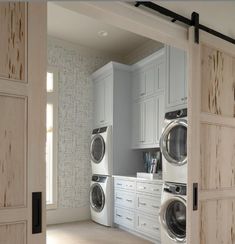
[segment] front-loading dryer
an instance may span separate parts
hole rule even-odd
[[[182,109],[175,111],[166,113],[164,122],[165,126],[162,133],[160,140],[160,148],[163,156],[162,161],[163,181],[168,182],[187,183],[187,109]]]
[[[92,179],[90,186],[90,200],[91,218],[94,222],[107,226],[112,226],[113,224],[113,178],[110,176],[94,175],[93,174]]]
[[[107,175],[111,175],[113,174],[113,170],[112,149],[112,127],[110,126],[105,126],[107,127],[98,128],[93,130],[92,132],[90,148],[91,162],[92,170],[92,174]]]
[[[166,182],[163,187],[160,211],[159,216],[161,227],[161,244],[186,244],[186,184],[168,183]]]

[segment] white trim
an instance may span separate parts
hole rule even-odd
[[[47,210],[52,209],[56,209],[57,207],[57,193],[58,189],[57,184],[58,174],[57,176],[58,158],[58,90],[59,72],[57,68],[51,66],[47,68],[47,72],[49,72],[53,73],[53,78],[54,76],[53,83],[53,92],[51,93],[47,93],[47,103],[52,103],[53,105],[53,171],[53,180],[52,178],[53,183],[52,187],[52,191],[53,197],[52,204],[47,204]]]
[[[54,210],[51,210],[47,211],[47,225],[57,224],[71,222],[79,221],[88,220],[91,218],[90,213],[90,205],[88,204],[85,206],[84,206],[77,208],[58,208]]]
[[[108,63],[96,71],[91,75],[91,79],[97,79],[101,77],[105,77],[113,73],[113,69],[118,70],[130,71],[131,67],[130,65],[127,65],[116,62],[115,62],[112,61]]]
[[[161,57],[164,58],[164,55],[166,51],[165,50],[166,48],[164,47],[160,49],[152,54],[141,60],[131,66],[131,70],[134,71],[134,70],[142,68],[142,67],[152,63],[152,62],[157,61],[159,62],[159,58]]]

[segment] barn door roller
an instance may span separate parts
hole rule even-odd
[[[235,39],[234,39],[219,32],[206,26],[199,23],[199,14],[195,12],[193,12],[190,19],[187,18],[161,6],[150,1],[137,1],[135,5],[137,8],[141,5],[158,12],[163,15],[170,17],[172,22],[174,22],[178,21],[183,23],[189,26],[194,26],[195,30],[195,32],[194,39],[195,43],[199,43],[199,30],[202,30],[220,38],[224,40],[233,44],[235,44]]]

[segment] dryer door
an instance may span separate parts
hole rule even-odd
[[[165,201],[161,207],[159,217],[160,215],[160,221],[169,238],[177,242],[185,242],[186,240],[186,201],[181,197],[174,197],[170,198],[166,201]]]
[[[183,119],[177,119],[170,123],[169,124],[165,129],[162,134],[160,141],[160,147],[163,155],[168,162],[175,165],[179,166],[185,164],[187,161],[187,121]]]
[[[92,209],[96,211],[97,212],[101,212],[103,210],[105,203],[105,197],[104,192],[101,185],[98,183],[93,183],[90,190],[90,202]]]
[[[105,143],[103,138],[100,134],[96,134],[92,139],[91,141],[90,152],[91,158],[93,162],[98,164],[99,163],[101,162],[104,156],[105,152]]]

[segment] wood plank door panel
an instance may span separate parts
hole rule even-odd
[[[26,53],[27,47],[27,8],[24,2],[19,3],[13,2],[6,2],[0,4],[0,31],[1,35],[0,48],[1,52],[0,65],[0,78],[8,78],[12,80],[22,81],[25,82],[26,80],[26,67],[27,57]]]
[[[46,244],[45,231],[46,224],[45,215],[45,160],[46,124],[45,116],[46,102],[46,26],[46,4],[42,3],[8,2],[0,3],[0,29],[1,33],[0,42],[0,138],[0,244]],[[36,235],[32,234],[32,192],[42,192],[42,232]]]
[[[187,243],[194,244],[235,244],[235,120],[234,116],[235,94],[234,90],[235,84],[235,45],[229,43],[200,30],[200,43],[195,45],[193,28],[191,28],[189,38],[189,68],[190,66],[189,79],[188,114],[188,189],[187,212]],[[193,183],[198,183],[198,199],[194,198]],[[198,209],[193,209],[193,203],[198,202]]]

